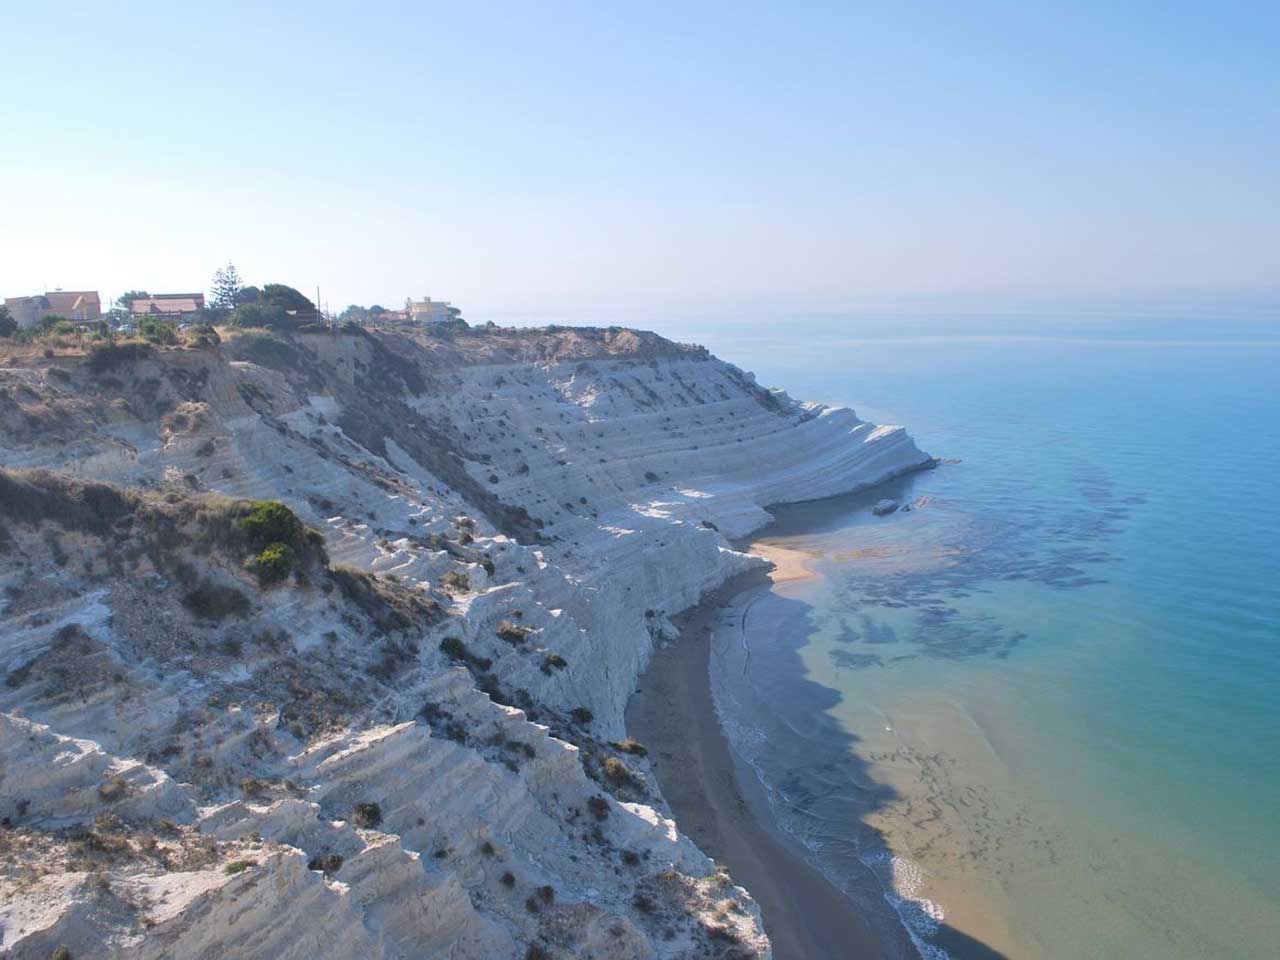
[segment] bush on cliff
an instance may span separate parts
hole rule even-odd
[[[464,572],[456,570],[450,570],[444,574],[441,579],[441,583],[444,588],[451,592],[466,592],[470,590],[470,583],[468,575]]]
[[[282,581],[292,573],[296,564],[296,552],[287,544],[279,541],[270,544],[248,562],[248,566],[257,576],[262,586],[268,586]]]
[[[533,631],[529,628],[518,625],[504,619],[498,625],[495,632],[498,637],[513,645],[522,644]]]
[[[286,328],[293,325],[293,321],[283,309],[275,306],[256,303],[238,305],[226,320],[229,326],[240,328]]]
[[[634,778],[629,768],[616,758],[608,757],[603,760],[603,773],[608,782],[617,787],[629,786],[634,782]]]
[[[111,344],[95,347],[89,354],[86,365],[91,374],[97,375],[129,365],[152,354],[152,346],[142,343],[127,343],[118,345]]]
[[[303,545],[306,530],[294,513],[283,503],[276,501],[260,501],[253,504],[249,514],[239,521],[239,527],[248,537],[253,547],[264,548],[273,544],[281,544],[297,549]]]
[[[358,827],[366,829],[374,829],[382,823],[382,814],[379,803],[374,802],[360,802],[355,805],[351,821]]]
[[[139,322],[138,332],[147,342],[163,345],[174,345],[177,341],[177,335],[174,325],[158,318],[152,317],[145,317]]]

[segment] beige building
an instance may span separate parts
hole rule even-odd
[[[4,304],[20,327],[25,329],[37,325],[45,315],[55,315],[77,322],[87,322],[101,319],[101,305],[98,291],[64,291],[58,290],[44,294],[4,299]]]
[[[412,321],[424,323],[433,323],[444,322],[461,318],[461,311],[446,301],[434,301],[428,296],[421,301],[415,301],[409,298],[406,302],[406,312]]]

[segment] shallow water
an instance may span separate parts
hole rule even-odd
[[[815,554],[814,577],[741,598],[717,635],[711,673],[718,707],[737,750],[763,782],[780,827],[806,845],[813,860],[858,898],[883,897],[916,932],[921,953],[939,957],[981,953],[955,936],[957,930],[1010,957],[1271,957],[1280,949],[1280,820],[1280,463],[1280,325],[1265,313],[1209,323],[1184,316],[1074,320],[1027,317],[986,321],[813,319],[731,330],[714,325],[661,331],[693,339],[799,396],[851,403],[866,419],[907,424],[923,449],[949,462],[893,485],[892,494],[916,509],[875,519],[868,508],[884,491],[783,509],[765,540]]]

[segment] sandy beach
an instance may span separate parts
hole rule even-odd
[[[680,826],[710,856],[727,866],[735,880],[747,887],[760,905],[777,960],[820,958],[874,958],[884,955],[883,944],[850,900],[758,820],[740,784],[728,743],[722,734],[713,705],[708,669],[711,624],[718,610],[738,592],[763,585],[771,576],[760,570],[732,580],[676,619],[681,632],[680,640],[657,652],[627,710],[629,733],[647,746],[663,791]],[[798,552],[773,577],[803,577],[807,571]]]
[[[813,563],[817,558],[813,553],[785,546],[771,539],[762,539],[751,542],[748,548],[751,553],[763,557],[773,564],[773,570],[768,573],[767,578],[776,586],[814,579],[818,575],[813,569]],[[731,596],[737,590],[731,590],[726,596]]]

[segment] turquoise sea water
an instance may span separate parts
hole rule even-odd
[[[812,859],[881,919],[910,925],[918,952],[931,956],[1191,958],[1280,956],[1280,319],[1261,310],[1224,318],[1206,314],[969,317],[781,318],[769,324],[657,324],[659,332],[699,342],[796,396],[850,404],[867,420],[906,424],[922,448],[945,461],[938,469],[896,483],[891,493],[918,508],[876,519],[868,511],[877,494],[782,510],[765,543],[810,552],[819,578],[743,597],[717,634],[712,670],[718,706],[736,749],[764,785],[779,826],[806,846]]]

